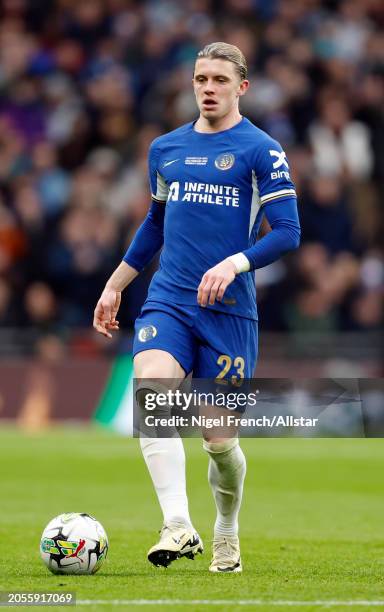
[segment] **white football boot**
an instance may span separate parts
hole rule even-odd
[[[183,522],[179,522],[177,520],[164,524],[160,532],[160,541],[152,547],[148,552],[148,559],[153,565],[166,567],[173,561],[182,557],[185,557],[193,560],[196,554],[203,553],[203,543],[199,535],[191,526],[187,525]]]
[[[219,536],[213,539],[213,555],[209,570],[210,572],[217,573],[238,573],[242,572],[242,568],[240,552],[239,539],[237,536]]]

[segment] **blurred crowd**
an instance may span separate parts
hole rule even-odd
[[[383,147],[384,53],[382,0],[183,0],[2,0],[0,30],[0,327],[36,327],[44,333],[65,334],[73,328],[90,328],[94,306],[109,274],[120,260],[149,206],[146,155],[151,140],[161,134],[197,117],[191,81],[196,52],[209,42],[221,40],[240,46],[248,60],[251,86],[240,107],[246,116],[281,142],[287,153],[299,198],[303,246],[296,252],[257,273],[261,329],[287,332],[378,330],[382,324],[384,265],[382,248],[383,218],[380,194],[384,177]],[[156,261],[126,291],[119,318],[122,326],[129,330],[144,298]]]

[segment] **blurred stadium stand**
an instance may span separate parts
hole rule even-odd
[[[156,136],[196,117],[191,81],[195,54],[205,43],[221,39],[241,47],[249,61],[251,89],[242,102],[243,113],[281,142],[287,153],[298,192],[303,233],[301,249],[257,273],[261,338],[259,376],[381,377],[384,280],[382,191],[384,175],[384,48],[382,3],[378,0],[187,0],[181,3],[174,0],[3,0],[0,15],[0,367],[5,377],[5,364],[34,360],[46,364],[82,360],[85,368],[94,363],[94,374],[118,352],[130,351],[133,322],[143,301],[156,261],[126,290],[119,318],[123,332],[110,344],[91,330],[92,312],[107,277],[119,261],[148,208],[149,198],[146,171],[147,145]]]

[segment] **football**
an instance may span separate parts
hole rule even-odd
[[[43,562],[53,574],[93,574],[98,571],[105,560],[108,552],[108,539],[105,531],[101,524],[93,517],[85,513],[66,513],[58,516],[51,520],[43,531],[40,544],[40,552]]]

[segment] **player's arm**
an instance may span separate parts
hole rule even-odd
[[[254,170],[258,185],[262,210],[271,227],[271,231],[240,255],[235,255],[233,260],[239,273],[264,267],[272,263],[289,251],[295,249],[299,246],[301,232],[298,214],[295,187],[290,177],[288,160],[279,143],[272,139],[266,139],[256,152],[254,163]]]
[[[94,311],[93,327],[100,333],[108,338],[112,338],[111,331],[119,330],[119,323],[116,318],[121,301],[121,293],[149,263],[162,246],[163,242],[163,232],[165,208],[165,202],[161,203],[153,200],[151,207],[145,219],[138,230],[122,261],[108,280]]]
[[[121,293],[126,286],[137,276],[138,271],[131,267],[123,260],[113,273],[107,282],[105,287],[98,301],[94,311],[93,326],[96,331],[108,338],[112,338],[111,331],[119,330],[119,323],[116,319],[117,314],[121,301]]]
[[[237,253],[224,260],[206,272],[203,277],[198,289],[198,303],[202,306],[209,304],[213,305],[215,300],[221,301],[228,286],[235,279],[236,275],[266,266],[280,258],[284,254],[298,247],[300,242],[300,226],[298,216],[296,198],[290,198],[283,201],[279,201],[265,206],[264,212],[272,230],[251,247],[242,252]]]
[[[152,203],[147,215],[137,232],[122,261],[108,280],[94,311],[93,327],[100,333],[111,339],[111,331],[119,329],[119,324],[116,318],[121,300],[121,293],[150,262],[163,245],[165,208],[168,188],[157,169],[157,165],[159,150],[154,140],[149,151],[149,172],[152,195]]]
[[[240,254],[236,254],[230,258],[235,264],[237,273],[245,272],[261,268],[270,264],[277,260],[286,253],[297,248],[300,243],[301,230],[298,215],[296,198],[286,198],[288,199],[274,201],[264,206],[264,214],[271,227],[271,231],[264,236],[252,246]]]

